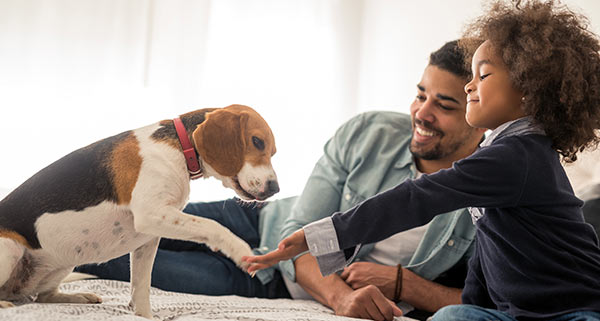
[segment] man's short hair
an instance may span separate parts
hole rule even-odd
[[[439,49],[431,53],[429,59],[429,65],[435,66],[452,73],[460,77],[467,78],[471,78],[471,70],[465,64],[463,51],[458,44],[458,40],[454,40],[446,43]]]

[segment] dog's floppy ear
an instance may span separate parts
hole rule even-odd
[[[246,126],[249,115],[244,112],[231,111],[219,109],[206,114],[206,119],[197,128],[192,135],[198,152],[203,161],[207,163],[221,175],[231,177],[235,176],[239,172],[243,165],[244,161],[244,152],[246,148]]]

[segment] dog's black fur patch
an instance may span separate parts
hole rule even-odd
[[[187,113],[180,116],[180,118],[187,132],[191,141],[191,135],[198,125],[204,122],[206,113],[216,110],[218,108],[207,108],[205,109],[201,109],[194,112]],[[154,132],[151,137],[155,139],[160,140],[167,138],[173,138],[177,139],[177,133],[174,125],[172,120],[165,120],[160,122],[161,127]]]
[[[88,207],[96,205],[104,201],[112,201],[117,202],[117,194],[113,182],[113,175],[110,165],[111,153],[116,145],[134,133],[131,130],[123,133],[104,139],[75,151],[67,155],[38,172],[13,191],[0,202],[0,230],[5,230],[17,232],[24,237],[32,248],[40,248],[34,225],[36,220],[44,213],[56,213],[68,210],[80,211]]]

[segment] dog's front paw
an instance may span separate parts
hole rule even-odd
[[[129,303],[129,307],[133,308],[135,316],[140,316],[149,319],[153,319],[150,306],[145,304],[136,305],[133,301],[132,299]]]
[[[225,253],[231,260],[235,262],[238,267],[244,271],[246,271],[250,264],[241,260],[243,256],[253,256],[254,254],[249,245],[245,242],[240,239],[238,242],[231,244],[229,253]],[[223,248],[221,251],[223,252]]]
[[[215,233],[213,237],[209,238],[205,243],[210,248],[214,251],[219,251],[234,262],[239,268],[246,272],[250,264],[241,260],[243,256],[253,256],[254,254],[249,245],[243,240],[228,230],[224,228],[222,230],[218,230],[218,233]]]
[[[149,319],[153,319],[152,313],[149,311],[135,311],[135,315],[138,316],[140,316]]]

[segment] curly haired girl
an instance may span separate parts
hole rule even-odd
[[[462,295],[463,305],[448,306],[435,313],[434,320],[600,320],[600,250],[598,238],[592,226],[584,222],[581,208],[582,202],[575,196],[561,164],[559,154],[566,161],[575,161],[577,152],[598,144],[597,130],[600,124],[600,43],[596,35],[586,29],[585,18],[553,2],[534,0],[511,4],[495,3],[487,13],[469,26],[464,39],[480,39],[471,61],[473,79],[465,87],[468,100],[466,118],[469,125],[493,130],[473,155],[454,163],[452,168],[403,183],[344,212],[306,226],[281,242],[278,250],[263,256],[247,258],[253,265],[249,272],[308,250],[316,257],[322,272],[331,273],[339,269],[356,254],[361,245],[384,239],[395,233],[425,224],[436,215],[468,206],[477,229],[477,241]],[[381,311],[387,320],[393,317],[390,311]]]
[[[508,72],[512,85],[522,93],[520,109],[543,127],[547,136],[553,141],[553,146],[568,162],[576,160],[576,153],[587,147],[596,146],[599,140],[595,132],[600,126],[600,44],[596,35],[588,30],[588,23],[586,18],[571,11],[565,6],[560,6],[552,1],[547,2],[533,1],[517,1],[514,6],[499,2],[494,3],[487,14],[476,20],[467,27],[463,39],[476,39],[469,41],[461,41],[467,52],[473,52],[473,44],[480,45],[479,39],[494,43],[494,53],[504,64]],[[471,65],[471,59],[466,62]]]

